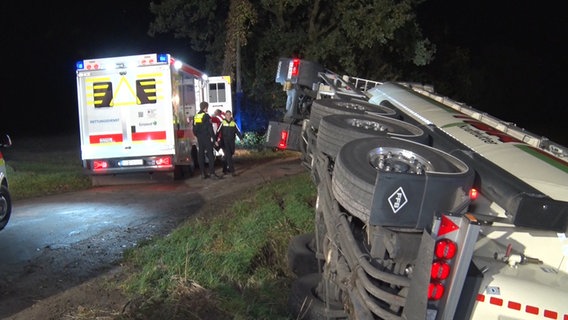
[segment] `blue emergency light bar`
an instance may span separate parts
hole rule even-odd
[[[163,62],[167,63],[169,62],[168,59],[168,55],[166,54],[158,54],[157,59],[158,62],[162,62],[163,64]]]
[[[84,69],[84,61],[80,60],[82,61],[77,61],[76,64],[76,69]]]

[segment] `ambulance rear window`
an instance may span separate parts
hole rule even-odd
[[[209,86],[209,102],[212,103],[219,103],[226,102],[227,98],[226,99],[226,94],[225,83],[210,83]]]

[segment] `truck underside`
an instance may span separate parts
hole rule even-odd
[[[435,93],[431,87],[405,83],[384,83],[337,75],[307,61],[281,58],[276,80],[294,91],[284,122],[270,122],[266,145],[274,148],[298,150],[318,189],[314,234],[300,235],[291,241],[289,249],[289,265],[299,278],[294,282],[289,302],[290,310],[301,319],[567,319],[568,278],[566,258],[568,245],[565,235],[568,225],[568,177],[567,148]]]

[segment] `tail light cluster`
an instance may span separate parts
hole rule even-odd
[[[284,130],[282,130],[280,136],[280,141],[278,144],[278,148],[281,149],[286,149],[287,147],[288,135],[288,131]]]
[[[160,156],[162,157],[157,157],[155,160],[155,165],[159,167],[167,166],[171,166],[172,164],[172,157],[170,156]]]
[[[93,170],[96,171],[100,170],[104,170],[108,168],[108,162],[105,160],[94,160],[93,163]]]
[[[300,59],[295,58],[295,59],[292,60],[291,65],[291,75],[292,77],[296,77],[299,75],[299,71]]]
[[[145,158],[127,159],[118,160],[114,159],[100,159],[92,160],[91,165],[93,171],[97,171],[101,172],[120,169],[121,170],[125,168],[138,168],[145,167],[168,168],[173,167],[174,163],[173,156],[169,155],[163,155],[165,156],[147,157]]]
[[[446,285],[446,281],[451,273],[453,259],[456,257],[458,246],[455,242],[447,238],[441,238],[435,243],[434,252],[434,259],[431,268],[431,278],[428,290],[428,299],[432,301],[440,300],[444,296]],[[438,238],[459,228],[458,226],[449,219],[444,216],[442,216],[441,224],[438,233]]]
[[[448,239],[441,239],[435,244],[434,255],[434,260],[431,269],[431,281],[429,286],[428,295],[428,300],[439,300],[443,295],[445,290],[444,281],[449,277],[451,270],[451,260],[454,258],[457,251],[457,247],[456,243]]]

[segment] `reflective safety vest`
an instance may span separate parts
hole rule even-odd
[[[203,123],[203,119],[205,115],[205,113],[199,112],[201,113],[197,113],[194,118],[194,124],[201,124]]]
[[[236,127],[236,122],[233,120],[230,121],[230,122],[224,119],[223,118],[222,125],[224,127]]]

